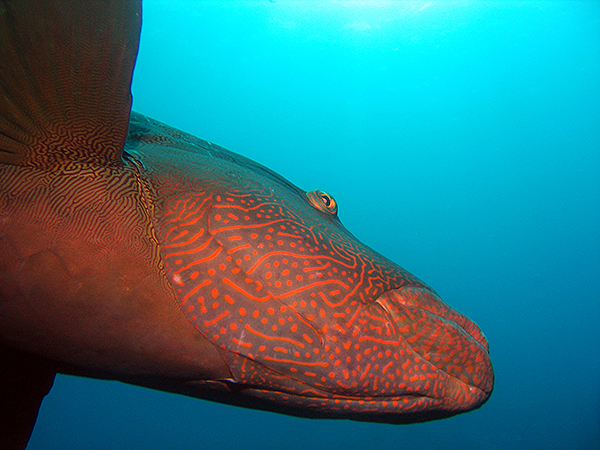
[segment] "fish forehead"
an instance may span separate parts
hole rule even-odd
[[[341,278],[363,276],[369,299],[373,299],[385,289],[397,288],[406,283],[427,287],[421,280],[355,238],[341,223],[336,216],[316,210],[307,200],[303,191],[278,174],[251,160],[138,114],[134,113],[127,149],[148,165],[156,192],[153,203],[157,205],[158,229],[166,228],[165,221],[171,224],[169,240],[176,236],[175,225],[187,226],[184,218],[202,214],[205,226],[225,250],[232,254],[231,261],[246,271],[258,273],[269,264],[283,263],[284,257],[278,263],[277,258],[287,252],[305,266],[319,256],[331,267],[325,272],[321,271],[321,276]],[[181,237],[195,235],[201,228],[197,219],[187,230],[180,229]],[[237,241],[242,241],[251,252],[244,252]],[[272,284],[271,290],[281,288]]]
[[[400,287],[408,282],[421,285],[415,277],[357,240],[334,216],[316,210],[303,199],[292,198],[288,201],[272,191],[261,194],[249,193],[247,189],[236,193],[219,194],[214,197],[208,218],[209,232],[231,257],[230,261],[238,266],[250,277],[262,281],[274,296],[281,299],[291,296],[299,290],[311,290],[319,286],[318,295],[330,307],[344,304],[352,296],[360,296],[363,302],[375,300],[383,291]]]

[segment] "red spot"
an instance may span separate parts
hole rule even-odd
[[[202,296],[201,295],[198,299],[199,304],[200,302],[201,308],[201,313],[206,313],[207,311],[204,304],[204,297]]]
[[[389,362],[386,366],[383,367],[382,372],[384,374],[386,373],[389,368],[393,365],[393,362]]]
[[[239,311],[239,315],[241,316],[245,316],[246,314],[246,310],[244,308],[240,308]]]

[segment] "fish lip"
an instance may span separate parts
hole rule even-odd
[[[333,395],[328,391],[321,391],[314,387],[306,385],[307,392],[290,392],[286,390],[266,390],[261,387],[249,385],[239,386],[232,380],[209,381],[212,395],[202,397],[226,403],[281,413],[299,417],[327,419],[342,419],[393,424],[409,424],[445,418],[468,411],[463,408],[456,408],[440,399],[422,395],[407,394],[399,396],[372,397],[368,398],[355,396]],[[193,381],[189,383],[193,387],[201,386],[208,387],[206,381]],[[412,406],[404,410],[398,405],[407,405]]]
[[[475,398],[483,398],[474,408],[478,407],[486,401],[492,393],[494,384],[494,376],[489,353],[489,345],[483,333],[477,325],[467,317],[452,308],[444,302],[434,290],[425,285],[407,285],[383,292],[375,301],[385,312],[390,322],[396,329],[399,335],[403,335],[394,321],[395,313],[391,308],[399,306],[406,314],[411,309],[420,311],[424,314],[453,325],[456,332],[462,332],[476,348],[471,348],[478,352],[479,359],[477,363],[483,375],[475,383],[466,381],[459,376],[437,366],[428,360],[424,352],[417,346],[407,341],[407,343],[415,353],[422,357],[431,368],[450,377],[456,384],[455,388],[466,390]]]
[[[414,307],[425,311],[442,319],[453,323],[462,329],[481,346],[489,354],[489,345],[485,336],[478,326],[466,316],[460,313],[445,303],[433,289],[425,285],[407,285],[397,288],[388,290],[382,293],[374,302],[378,304],[390,315],[383,301],[385,297],[394,294],[398,294],[395,298],[401,305],[405,306]],[[417,291],[425,294],[439,303],[442,307],[439,313],[430,308],[410,302],[410,295],[403,295],[410,290]]]
[[[477,409],[483,405],[490,395],[473,387],[473,400],[467,404],[458,402],[441,397],[436,397],[424,394],[407,393],[394,396],[374,396],[370,397],[348,396],[336,394],[332,395],[330,391],[320,391],[313,386],[310,387],[310,393],[292,392],[277,390],[267,391],[250,386],[245,386],[240,389],[244,396],[260,403],[252,405],[256,407],[266,401],[267,407],[263,409],[281,412],[278,408],[271,406],[280,403],[287,404],[290,409],[286,409],[285,414],[303,417],[316,418],[330,418],[394,424],[402,424],[415,423],[445,418]]]

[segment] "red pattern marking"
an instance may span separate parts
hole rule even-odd
[[[294,360],[290,360],[278,359],[267,356],[264,359],[267,361],[269,361],[294,365],[313,367],[317,366],[326,368],[330,366],[330,364],[325,362],[301,362]]]
[[[344,407],[358,411],[378,411],[383,405],[376,398],[385,398],[386,407],[400,411],[421,410],[443,403],[444,388],[455,376],[489,389],[490,375],[485,372],[487,358],[464,332],[435,319],[436,314],[462,320],[459,315],[432,296],[424,300],[421,292],[378,299],[382,293],[408,285],[425,287],[418,279],[357,241],[335,219],[315,210],[295,194],[279,188],[277,194],[254,182],[256,176],[238,178],[250,181],[245,186],[223,187],[231,180],[203,182],[183,179],[179,173],[175,184],[162,177],[161,194],[157,202],[159,238],[165,272],[182,304],[187,303],[195,307],[186,314],[199,330],[225,350],[234,377],[238,383],[265,387],[251,392],[258,396],[283,401],[277,391],[286,392],[287,402],[296,402],[307,408],[334,410],[332,397],[341,396],[360,398],[360,402],[347,400]],[[474,393],[454,386],[463,403],[472,399]],[[417,392],[425,393],[432,398],[424,400],[407,399],[403,395]],[[424,356],[418,361],[413,357],[416,351]]]
[[[295,340],[283,337],[276,337],[270,336],[263,334],[258,331],[253,329],[250,325],[246,324],[245,329],[251,333],[259,337],[268,341],[279,341],[289,343],[301,348],[305,348],[304,343]]]

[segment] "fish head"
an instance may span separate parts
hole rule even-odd
[[[176,174],[174,181],[160,181],[158,230],[165,273],[175,291],[181,310],[201,333],[218,348],[232,375],[225,379],[196,381],[197,385],[217,393],[201,396],[235,404],[300,416],[341,418],[392,423],[417,422],[450,416],[480,407],[490,396],[494,381],[487,340],[476,324],[443,302],[437,293],[423,281],[358,240],[340,222],[336,200],[323,190],[306,192],[262,165],[205,142],[201,153],[181,153],[182,165],[160,168],[156,173]]]
[[[492,391],[493,377],[487,340],[476,324],[444,303],[435,291],[412,274],[362,243],[347,230],[338,219],[335,198],[323,191],[300,193],[273,188],[260,194],[219,195],[209,213],[210,232],[243,275],[243,282],[226,281],[239,294],[233,304],[224,303],[210,312],[213,319],[229,310],[227,325],[216,321],[211,339],[229,353],[225,356],[237,383],[244,386],[244,394],[303,409],[316,417],[327,416],[398,422],[427,420],[473,409],[484,403]]]

